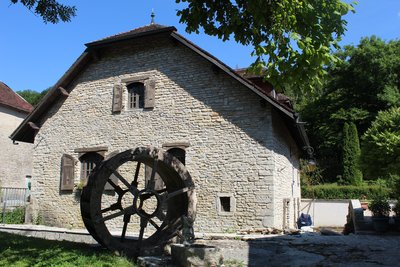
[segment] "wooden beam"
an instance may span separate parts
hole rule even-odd
[[[66,91],[67,90],[62,87],[58,87],[58,89],[62,95],[67,96],[69,96],[69,93]]]
[[[32,122],[28,122],[28,125],[34,130],[39,130],[40,128],[40,127],[36,125],[36,124]]]

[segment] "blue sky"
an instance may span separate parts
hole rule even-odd
[[[15,90],[31,89],[39,92],[55,84],[76,59],[85,49],[84,44],[104,37],[136,28],[150,23],[150,15],[153,7],[156,15],[156,23],[176,27],[179,33],[209,52],[233,68],[247,66],[253,61],[250,56],[251,48],[239,45],[234,42],[222,42],[215,37],[211,37],[204,34],[188,34],[184,31],[185,26],[179,23],[179,19],[176,15],[176,11],[179,7],[174,0],[127,0],[109,1],[101,0],[95,1],[59,0],[63,3],[76,6],[78,10],[77,15],[70,23],[44,24],[41,19],[19,4],[10,6],[10,0],[0,1],[0,80]],[[360,0],[356,8],[356,14],[347,15],[348,25],[348,30],[341,44],[357,44],[362,36],[376,35],[387,40],[400,38],[400,0]]]

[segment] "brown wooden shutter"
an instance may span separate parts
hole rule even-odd
[[[155,81],[153,80],[147,80],[145,83],[144,102],[144,108],[154,108],[155,104]]]
[[[118,185],[118,183],[119,179],[113,174],[111,174],[110,178],[112,182],[116,185]],[[105,160],[107,160],[112,157],[119,153],[119,151],[116,151],[112,152],[106,156]],[[104,190],[114,190],[114,187],[112,186],[107,182],[104,188]]]
[[[112,112],[121,112],[122,108],[122,85],[118,84],[115,84],[113,90],[113,99]]]
[[[61,183],[61,187],[60,185],[61,190],[66,191],[72,191],[74,188],[74,168],[75,162],[72,156],[65,154],[62,156],[62,160]]]

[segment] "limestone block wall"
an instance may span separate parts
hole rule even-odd
[[[5,187],[10,187],[25,188],[26,184],[25,179],[27,175],[32,175],[32,164],[33,144],[18,142],[18,145],[14,145],[12,141],[9,137],[22,121],[27,114],[2,106],[0,106],[0,145],[1,149],[0,158],[0,186]]]
[[[217,73],[211,68],[211,64],[187,48],[176,44],[167,39],[145,41],[146,46],[135,44],[109,49],[102,52],[100,60],[92,64],[75,80],[68,98],[56,104],[41,123],[41,128],[35,139],[34,177],[38,177],[33,184],[35,188],[33,195],[35,212],[42,216],[47,224],[68,227],[82,227],[79,208],[79,202],[73,193],[60,191],[60,178],[61,158],[64,153],[71,155],[76,159],[75,170],[75,183],[79,182],[80,165],[78,161],[78,153],[74,152],[75,148],[107,147],[106,155],[114,151],[120,151],[140,146],[149,146],[162,147],[164,143],[187,142],[191,145],[186,148],[186,165],[196,184],[198,203],[195,230],[207,232],[223,232],[246,228],[269,226],[279,226],[279,219],[274,220],[275,213],[270,210],[275,208],[274,196],[277,192],[274,178],[276,158],[283,146],[273,146],[275,139],[273,135],[271,107],[260,105],[260,98],[236,81],[221,72]],[[125,104],[121,113],[113,115],[112,108],[113,85],[120,84],[126,87],[123,81],[135,79],[145,77],[155,80],[155,107],[151,110],[129,110],[126,107],[128,92],[124,89],[122,97]],[[218,202],[220,196],[229,196],[233,201],[232,212],[220,212]],[[293,176],[279,176],[283,180],[290,180]],[[290,164],[289,160],[281,163]]]
[[[301,198],[299,164],[299,152],[297,146],[284,125],[277,114],[273,111],[273,143],[275,175],[274,178],[274,224],[280,228],[296,228],[296,223],[299,213]]]

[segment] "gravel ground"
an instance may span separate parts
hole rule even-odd
[[[225,261],[227,266],[255,266],[259,267],[270,266],[372,266],[400,266],[400,235],[369,235],[325,236],[318,233],[306,233],[297,235],[247,235],[225,234],[196,234],[196,243],[219,247]],[[96,243],[85,230],[75,230],[51,227],[30,225],[0,225],[0,231],[55,240],[65,240],[88,243]]]
[[[232,266],[238,266],[242,265],[247,266],[400,266],[400,236],[357,235],[339,236],[324,236],[314,233],[308,233],[294,236],[251,237],[246,241],[233,239],[227,240],[199,240],[198,242],[219,247],[221,250],[225,261],[233,263]]]

